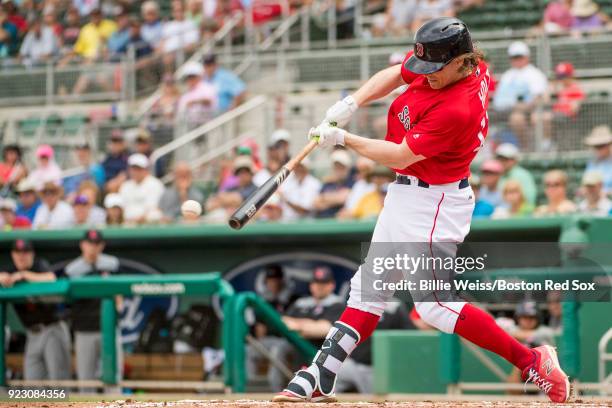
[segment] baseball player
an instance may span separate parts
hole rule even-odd
[[[372,243],[425,243],[431,250],[436,243],[455,245],[463,241],[469,231],[475,196],[468,182],[470,164],[484,143],[488,128],[488,93],[490,74],[478,50],[474,48],[467,26],[460,19],[444,17],[426,22],[416,33],[414,50],[407,55],[403,63],[380,71],[353,94],[336,103],[329,109],[322,124],[310,131],[309,137],[318,141],[320,146],[344,146],[396,171],[396,181],[390,185],[373,234]],[[533,382],[555,403],[569,400],[570,388],[568,378],[560,367],[555,350],[549,346],[530,348],[517,341],[498,326],[491,315],[462,300],[446,301],[433,289],[427,298],[416,298],[411,290],[417,312],[426,323],[446,333],[455,333],[481,347],[500,355],[521,370],[523,380]],[[334,401],[336,375],[351,352],[373,332],[393,292],[368,293],[363,264],[351,281],[351,290],[347,307],[338,321],[332,327],[310,366],[297,372],[284,391],[272,398],[276,402]],[[358,107],[385,96],[403,84],[409,84],[408,89],[394,100],[389,109],[386,140],[374,140],[352,134],[342,129]]]

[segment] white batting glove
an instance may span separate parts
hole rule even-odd
[[[344,127],[349,121],[354,112],[356,112],[358,108],[358,104],[351,95],[350,95],[337,102],[328,109],[326,113],[325,122],[340,127]]]
[[[344,146],[344,140],[346,131],[340,128],[324,123],[320,125],[315,128],[311,128],[308,136],[310,140],[316,140],[320,147],[325,147],[339,145]]]

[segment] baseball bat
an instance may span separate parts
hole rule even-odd
[[[229,219],[229,226],[236,230],[240,229],[253,218],[259,209],[263,207],[266,202],[295,168],[318,144],[316,140],[311,140],[301,151],[292,158],[261,186],[248,197]]]

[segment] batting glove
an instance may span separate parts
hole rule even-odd
[[[326,124],[321,124],[315,128],[311,128],[308,135],[310,140],[316,140],[319,146],[324,147],[340,145],[344,146],[344,140],[346,131],[340,128]]]
[[[351,95],[350,95],[337,102],[328,109],[326,113],[325,121],[329,124],[333,124],[340,127],[344,127],[349,121],[354,112],[356,112],[358,108],[358,104]]]

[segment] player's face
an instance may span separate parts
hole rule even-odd
[[[32,266],[34,258],[34,251],[24,251],[12,250],[11,254],[14,264],[18,271],[22,271],[30,269]]]
[[[460,57],[453,60],[448,64],[438,71],[430,74],[425,75],[429,84],[432,89],[441,89],[463,78],[466,75],[460,71],[461,66],[463,63],[463,58]]]
[[[311,282],[309,287],[312,296],[316,299],[323,299],[331,294],[335,288],[335,284],[332,282]]]

